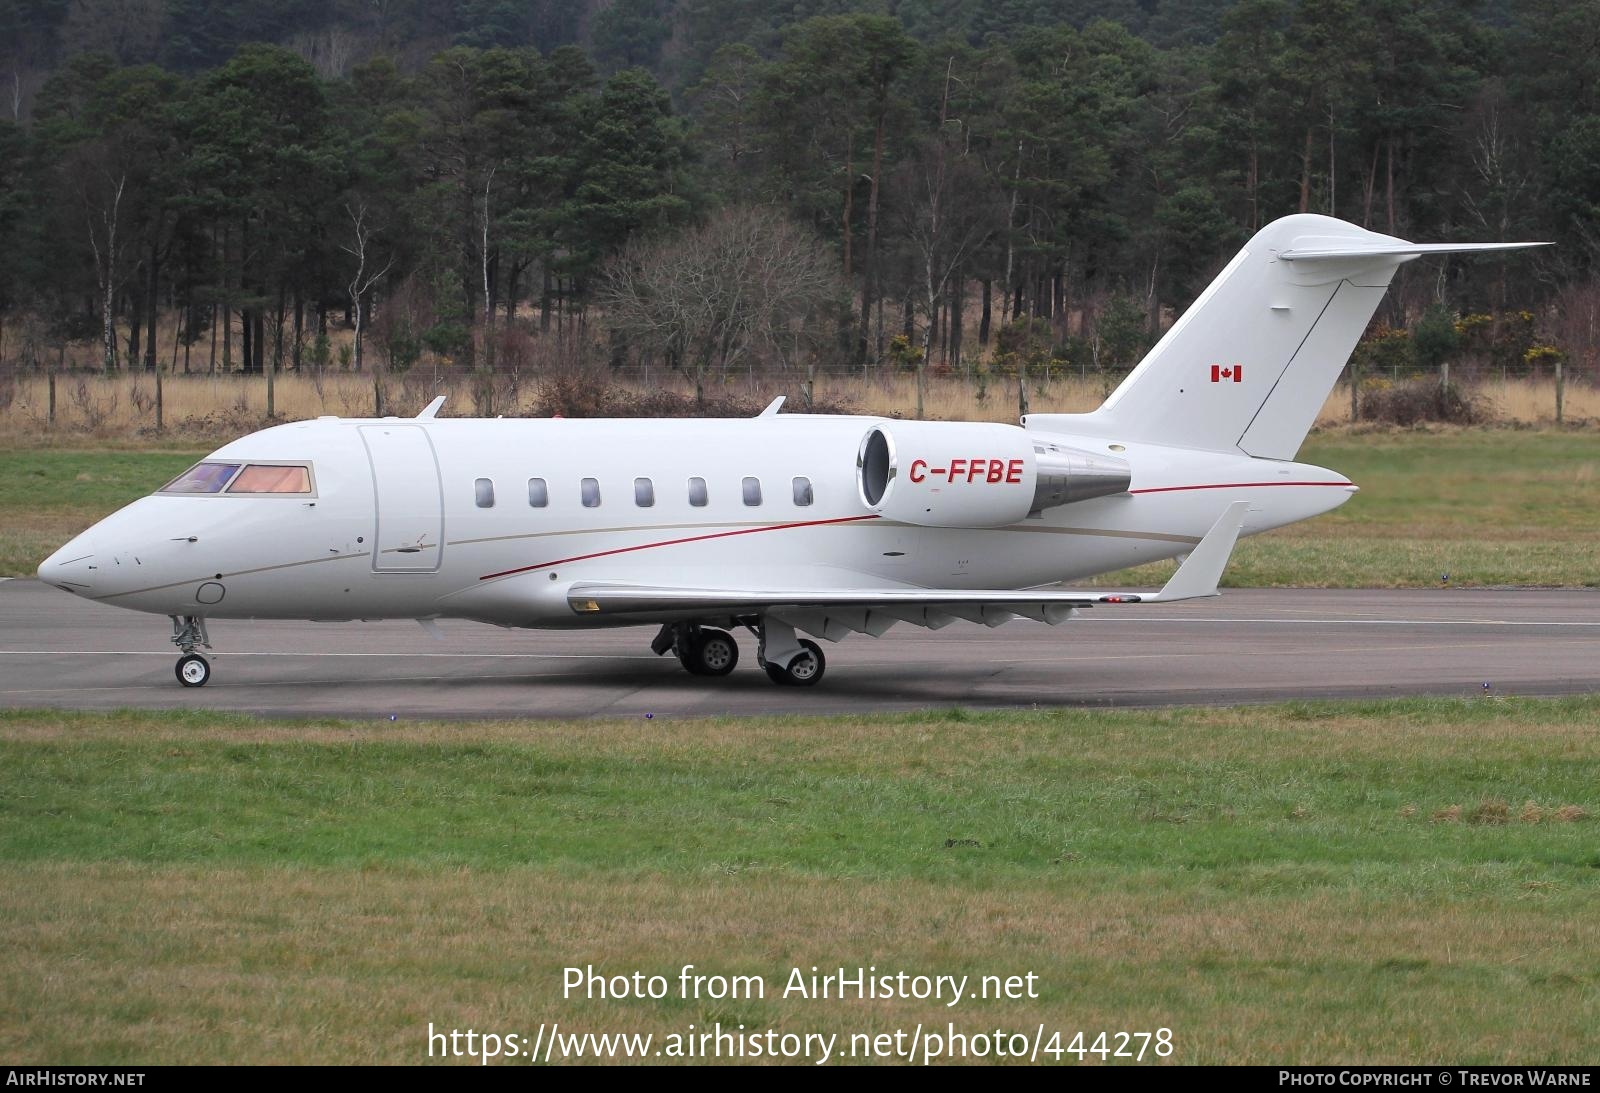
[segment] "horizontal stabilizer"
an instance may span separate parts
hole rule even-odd
[[[1154,599],[1165,602],[1218,595],[1218,584],[1236,544],[1249,508],[1249,502],[1240,501],[1231,503]]]
[[[1402,242],[1390,244],[1321,247],[1317,246],[1299,247],[1281,252],[1278,257],[1288,262],[1393,257],[1412,258],[1428,255],[1507,251],[1552,246],[1548,242],[1419,244]]]

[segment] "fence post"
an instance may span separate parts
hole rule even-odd
[[[164,406],[162,373],[158,363],[155,372],[155,399],[156,429],[158,433],[164,431]]]
[[[56,387],[56,375],[52,370],[48,375],[48,426],[53,429],[56,423],[57,392]]]
[[[1564,361],[1559,355],[1554,362],[1555,392],[1555,422],[1558,427],[1563,423],[1564,397]]]

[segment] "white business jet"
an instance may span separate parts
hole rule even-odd
[[[756,635],[758,662],[776,684],[815,685],[825,672],[823,649],[800,633],[836,642],[852,632],[880,636],[900,622],[935,629],[960,620],[992,626],[1020,618],[1060,625],[1084,608],[1169,602],[1213,595],[1237,539],[1331,511],[1358,488],[1340,473],[1292,461],[1398,266],[1425,254],[1511,249],[1542,244],[1414,244],[1318,215],[1294,215],[1262,228],[1096,412],[1028,415],[1019,426],[778,413],[781,399],[753,420],[441,420],[439,398],[415,419],[320,419],[272,427],[233,442],[66,544],[39,567],[40,579],[90,600],[171,616],[179,682],[193,688],[210,679],[208,619],[247,618],[472,620],[510,627],[555,629],[646,624],[658,628],[651,647],[699,676],[726,676],[739,661],[738,628]],[[1174,556],[1188,556],[1165,587],[1155,594],[1065,589],[1058,583]]]

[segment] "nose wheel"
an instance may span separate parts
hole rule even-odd
[[[210,665],[204,657],[196,653],[191,653],[181,657],[177,662],[175,670],[176,677],[182,686],[189,688],[204,686],[209,680],[211,673]]]
[[[195,650],[200,647],[211,649],[203,617],[194,616],[175,616],[170,616],[173,627],[172,643],[177,646],[182,654],[175,666],[175,675],[180,684],[187,688],[204,686],[209,680],[211,673],[209,662]]]

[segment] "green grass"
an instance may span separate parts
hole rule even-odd
[[[521,1031],[532,1021],[561,1020],[576,1029],[668,1031],[712,1019],[845,1032],[951,1019],[989,1025],[1175,1029],[1182,1061],[1591,1061],[1600,1042],[1600,843],[1600,698],[1299,704],[1245,709],[701,721],[446,724],[278,723],[204,714],[0,712],[0,1059],[31,1061],[418,1060],[425,1022]],[[561,997],[560,968],[571,963],[671,974],[683,963],[780,980],[794,964],[1041,975],[1041,998],[950,1014],[924,1003],[599,1003]]]
[[[152,451],[85,451],[42,448],[0,451],[0,466],[6,470],[0,477],[0,576],[31,576],[42,560],[69,539],[103,517],[160,486],[200,458],[203,453]]]
[[[1433,433],[1399,432],[1313,434],[1298,460],[1338,470],[1362,488],[1358,495],[1330,514],[1240,542],[1223,583],[1231,587],[1429,587],[1447,573],[1453,586],[1517,585],[1600,586],[1600,458],[1600,435],[1590,431],[1476,429]],[[1148,566],[1104,578],[1106,583],[1159,584],[1172,570],[1169,564]]]
[[[1300,460],[1346,472],[1363,490],[1348,503],[1328,515],[1241,542],[1225,579],[1229,586],[1422,587],[1437,585],[1444,573],[1457,585],[1600,585],[1600,503],[1600,435],[1590,431],[1481,429],[1442,432],[1330,433],[1311,437]],[[49,449],[0,452],[0,461],[11,473],[0,479],[0,575],[28,575],[59,544],[112,510],[152,490],[199,457],[199,452],[76,451]],[[1163,563],[1104,577],[1103,584],[1159,584],[1173,568]]]

